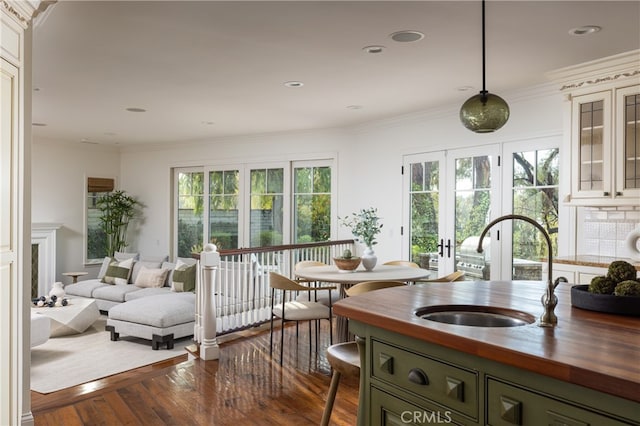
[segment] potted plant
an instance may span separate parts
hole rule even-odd
[[[362,263],[366,270],[372,270],[375,266],[377,259],[373,250],[373,245],[377,244],[376,237],[381,231],[382,226],[376,208],[370,208],[366,209],[362,209],[358,212],[355,212],[350,215],[340,219],[342,225],[349,228],[355,238],[364,244],[366,248],[362,257]]]
[[[127,245],[126,240],[128,227],[130,220],[136,216],[142,206],[141,203],[125,193],[125,191],[118,190],[104,195],[97,200],[97,206],[101,213],[100,220],[101,228],[106,236],[106,252],[107,256],[113,257],[114,253],[123,250]]]
[[[352,256],[351,250],[345,249],[341,257],[334,257],[334,263],[339,270],[344,271],[351,271],[355,270],[359,266],[361,262],[361,258]]]

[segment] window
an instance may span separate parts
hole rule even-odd
[[[329,240],[331,235],[331,167],[327,166],[303,166],[294,168],[293,200],[294,222],[294,243],[302,243],[324,241]]]
[[[205,239],[223,249],[233,249],[243,247],[257,247],[287,244],[292,240],[297,243],[325,241],[331,238],[333,194],[332,160],[322,160],[260,165],[241,165],[220,167],[174,168],[175,218],[174,225],[177,256],[190,256],[191,247],[205,243]],[[208,217],[203,216],[208,211]]]
[[[106,235],[102,229],[100,219],[101,213],[97,206],[97,202],[101,196],[114,190],[115,184],[115,180],[112,178],[88,177],[86,188],[86,208],[85,212],[86,234],[86,238],[85,263],[88,264],[100,262],[107,254]]]
[[[240,222],[239,218],[240,170],[216,170],[209,172],[209,241],[215,244],[222,249],[230,249],[239,247],[239,226]]]
[[[179,257],[190,257],[192,247],[203,243],[204,181],[204,172],[201,170],[181,170],[176,174],[177,180],[177,252]]]
[[[284,169],[280,168],[271,168],[269,169],[252,169],[250,172],[250,217],[249,221],[250,229],[250,247],[274,246],[283,244],[284,186]]]
[[[546,230],[550,237],[553,249],[553,256],[557,255],[557,243],[559,216],[558,208],[559,162],[559,148],[513,152],[513,213],[529,217],[537,221]],[[541,279],[541,268],[539,264],[540,260],[547,257],[547,246],[546,241],[539,231],[527,223],[520,221],[514,221],[513,226],[512,244],[513,256],[513,279]]]

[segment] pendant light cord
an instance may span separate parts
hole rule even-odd
[[[485,75],[486,73],[485,58],[486,54],[485,49],[485,0],[482,0],[482,89],[481,93],[483,104],[486,100],[486,96],[488,92],[486,90],[486,79]]]

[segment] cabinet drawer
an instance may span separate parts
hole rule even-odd
[[[507,425],[539,425],[562,426],[599,426],[604,425],[613,426],[630,424],[614,420],[606,416],[536,392],[522,387],[514,386],[492,378],[487,379],[487,424],[492,426]]]
[[[370,424],[374,425],[397,426],[439,424],[446,424],[461,425],[453,420],[451,411],[442,410],[438,411],[428,410],[410,403],[374,387],[371,388],[371,403]]]
[[[437,403],[456,412],[461,413],[474,419],[478,419],[478,373],[472,370],[465,369],[394,346],[383,343],[372,339],[371,377],[400,388],[410,393]]]

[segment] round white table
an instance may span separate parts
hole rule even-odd
[[[313,281],[330,282],[342,284],[351,285],[366,281],[397,281],[410,282],[429,277],[433,271],[424,269],[405,266],[393,265],[379,265],[370,271],[366,271],[364,268],[360,267],[354,271],[343,271],[339,270],[333,265],[325,266],[312,266],[300,269],[295,272],[296,276]]]
[[[354,271],[344,271],[338,270],[336,266],[332,265],[326,266],[312,266],[300,269],[295,272],[296,276],[311,281],[336,283],[340,284],[339,289],[341,297],[346,297],[345,289],[360,282],[371,281],[393,281],[412,282],[424,278],[429,278],[433,272],[426,269],[395,265],[377,265],[372,271],[367,271],[361,266]],[[336,334],[339,342],[344,342],[350,340],[347,319],[341,316],[337,316]]]

